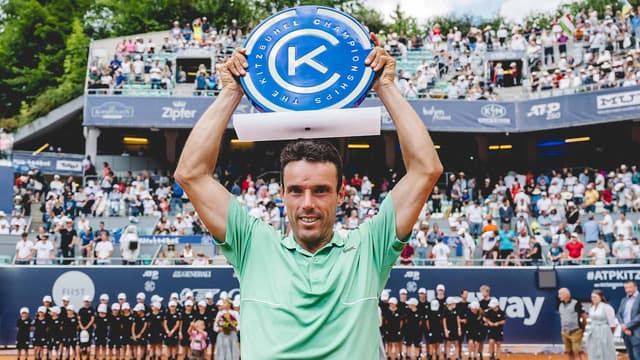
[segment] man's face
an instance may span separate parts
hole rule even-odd
[[[628,296],[632,296],[637,290],[637,285],[634,283],[625,283],[624,286],[625,292]]]
[[[561,301],[568,301],[570,297],[568,293],[564,290],[562,289],[558,291],[558,299]]]
[[[468,291],[464,290],[466,291],[461,292],[461,299],[464,301],[466,301],[468,297]]]
[[[334,164],[327,162],[294,161],[287,164],[284,169],[283,178],[284,187],[283,192],[284,202],[295,239],[304,243],[312,244],[327,240],[331,237],[336,217],[336,209],[339,203],[339,196],[336,187],[337,170]]]

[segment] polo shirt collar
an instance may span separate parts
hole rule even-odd
[[[282,239],[282,243],[287,249],[291,250],[302,249],[293,237],[292,233]],[[345,244],[344,239],[337,233],[339,232],[334,231],[333,236],[331,241],[323,247],[334,246],[339,247],[343,247]]]

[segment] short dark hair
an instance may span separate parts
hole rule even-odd
[[[335,165],[337,174],[336,181],[336,191],[340,191],[340,185],[342,180],[343,172],[342,159],[336,147],[329,142],[318,140],[298,140],[287,144],[282,150],[280,155],[281,173],[281,178],[284,186],[284,169],[287,164],[294,161],[323,162],[329,162]]]

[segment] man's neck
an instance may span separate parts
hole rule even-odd
[[[333,230],[328,236],[322,239],[316,240],[318,241],[308,243],[301,241],[297,240],[295,236],[293,237],[296,242],[297,243],[305,250],[312,254],[314,254],[319,250],[321,249],[332,240],[333,236]]]

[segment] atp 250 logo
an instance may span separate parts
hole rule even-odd
[[[560,119],[561,115],[560,108],[561,110],[561,104],[558,102],[552,102],[548,103],[544,103],[540,104],[532,105],[526,115],[528,118],[535,117],[543,117],[547,120],[555,120]]]
[[[259,25],[249,36],[245,45],[249,68],[246,76],[241,78],[246,93],[256,107],[264,111],[315,110],[321,109],[354,107],[363,100],[373,80],[374,71],[363,63],[373,47],[367,30],[350,16],[331,8],[312,6],[302,6],[282,11],[272,16]]]

